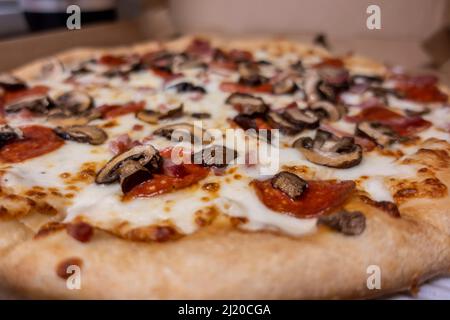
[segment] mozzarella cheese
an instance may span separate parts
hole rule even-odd
[[[84,217],[97,226],[108,229],[125,222],[132,227],[141,227],[169,221],[185,234],[196,232],[195,213],[204,208],[214,206],[226,215],[247,219],[242,227],[249,230],[277,230],[296,236],[315,231],[316,219],[300,219],[270,210],[259,200],[249,184],[253,178],[266,178],[276,173],[284,166],[304,166],[310,169],[315,179],[357,180],[362,177],[370,177],[361,185],[374,200],[394,201],[382,180],[386,177],[410,177],[415,175],[416,167],[399,164],[395,159],[372,152],[366,153],[361,164],[349,169],[334,169],[316,165],[306,160],[299,151],[288,147],[293,141],[283,136],[280,145],[270,145],[237,131],[234,145],[226,139],[226,146],[236,149],[240,155],[237,160],[244,164],[246,152],[262,145],[272,148],[271,156],[260,156],[261,164],[254,166],[237,165],[234,174],[239,174],[241,178],[237,179],[230,175],[223,177],[210,175],[197,186],[154,197],[123,201],[119,184],[97,185],[93,182],[76,182],[78,189],[67,208],[65,221],[69,222],[79,217]],[[145,101],[147,109],[157,110],[163,105],[183,104],[186,112],[209,112],[213,117],[201,121],[204,128],[218,128],[224,133],[229,126],[226,120],[236,115],[236,111],[224,102],[229,94],[220,91],[218,87],[221,81],[236,81],[236,73],[221,74],[212,72],[201,76],[201,70],[193,70],[177,81],[188,81],[204,87],[209,93],[197,101],[190,93],[180,94],[165,90],[165,84],[160,78],[150,72],[144,71],[131,74],[127,82],[119,78],[108,79],[90,75],[80,76],[78,81],[95,100],[96,105],[126,103],[130,101]],[[5,167],[6,172],[1,178],[1,184],[14,189],[18,192],[37,186],[65,190],[68,186],[64,173],[77,174],[88,162],[101,166],[113,156],[107,145],[118,136],[126,133],[134,140],[150,139],[146,141],[160,150],[174,144],[162,137],[149,137],[152,131],[164,124],[152,125],[141,122],[131,114],[111,120],[96,120],[91,123],[101,126],[110,121],[114,125],[103,127],[110,137],[104,145],[93,147],[82,143],[67,142],[60,149],[39,157]],[[260,95],[275,108],[284,106],[293,101],[291,96],[280,96]],[[69,83],[61,84],[58,79],[45,83],[52,88],[51,96],[73,89]],[[34,123],[45,124],[44,118],[23,119],[10,116],[10,124],[16,126]],[[354,131],[355,125],[342,121],[334,124],[337,129],[350,133]],[[200,187],[204,183],[220,183],[220,189],[214,195]],[[279,65],[289,65],[297,60],[296,56],[288,55],[279,59]],[[166,123],[187,122],[193,123],[194,119],[187,117],[177,120],[171,120]],[[314,131],[306,130],[298,136],[312,136]],[[267,53],[260,51],[256,55],[262,59],[267,58]],[[433,121],[443,116],[437,113],[432,115]],[[136,124],[143,126],[143,130],[133,130]],[[425,133],[424,136],[435,136],[435,132]],[[308,63],[315,63],[314,57],[310,57]],[[272,166],[272,170],[262,170]]]

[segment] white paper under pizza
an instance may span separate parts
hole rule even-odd
[[[390,299],[395,300],[429,300],[427,299],[434,300],[450,300],[450,277],[446,277],[444,278],[440,278],[425,284],[420,287],[419,291],[416,296],[414,296],[407,294],[400,294],[392,296]]]

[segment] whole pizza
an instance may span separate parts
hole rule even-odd
[[[432,75],[412,75],[353,54],[334,56],[321,48],[280,39],[229,40],[212,37],[186,37],[170,42],[153,42],[125,48],[73,50],[0,75],[0,286],[25,297],[40,298],[239,299],[289,299],[368,298],[406,290],[416,290],[422,282],[450,271],[450,120],[449,91]]]

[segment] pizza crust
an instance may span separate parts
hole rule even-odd
[[[167,243],[141,243],[125,241],[98,231],[89,243],[80,243],[61,231],[40,239],[24,242],[6,253],[0,264],[0,274],[3,282],[28,297],[55,298],[90,298],[113,299],[127,298],[146,299],[198,299],[207,297],[214,299],[242,299],[355,298],[376,296],[412,287],[429,278],[447,271],[450,261],[450,238],[429,225],[405,218],[393,218],[383,212],[355,200],[349,205],[349,209],[364,211],[367,218],[367,227],[363,235],[351,237],[324,230],[309,236],[294,238],[262,232],[249,233],[236,230],[207,228],[191,236]],[[66,281],[56,275],[57,266],[66,259],[75,257],[81,259],[82,290],[67,290]],[[369,290],[366,285],[368,277],[367,268],[372,265],[380,266],[381,273],[381,290]]]
[[[118,299],[122,298],[171,299],[229,298],[233,299],[368,298],[409,289],[430,278],[450,272],[450,200],[448,196],[438,199],[416,199],[406,201],[400,208],[402,218],[394,218],[374,207],[363,203],[355,196],[346,206],[349,210],[360,210],[368,218],[365,232],[358,236],[347,236],[325,229],[310,235],[297,238],[266,232],[246,232],[231,228],[209,226],[192,235],[164,243],[142,243],[123,240],[101,231],[96,231],[95,236],[87,244],[77,241],[61,230],[33,240],[34,231],[19,221],[0,222],[0,243],[0,283],[24,297],[37,298],[87,298]],[[212,38],[213,43],[232,48],[244,48],[252,50],[263,47],[281,51],[292,50],[299,54],[306,54],[312,50],[324,56],[329,55],[325,50],[284,40],[225,41],[218,38]],[[70,290],[66,288],[66,281],[57,275],[58,266],[70,257],[82,260],[82,290]],[[76,49],[57,55],[57,59],[68,64],[105,52],[111,53],[130,52],[130,47],[113,49]],[[28,80],[38,76],[42,67],[49,59],[44,59],[15,70],[16,75]],[[382,278],[380,290],[368,290],[367,285],[367,268],[373,264],[380,267]],[[163,44],[152,42],[133,47],[131,51],[142,52],[161,48]],[[184,48],[193,37],[185,37],[164,45],[172,49]],[[446,187],[450,186],[450,176],[444,168],[437,168],[437,174]],[[365,59],[364,66],[382,72],[377,63]],[[347,63],[359,63],[353,59]]]

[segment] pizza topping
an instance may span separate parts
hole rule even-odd
[[[227,166],[231,162],[236,158],[238,154],[237,151],[223,146],[215,145],[204,149],[194,154],[193,155],[193,163],[197,164],[201,164],[207,167],[215,167],[219,168]]]
[[[90,224],[83,222],[77,222],[75,223],[71,223],[66,226],[67,233],[75,239],[79,241],[84,243],[89,241],[92,237],[94,232],[94,230]]]
[[[62,111],[66,111],[73,115],[77,115],[82,113],[92,108],[93,106],[93,100],[88,94],[81,91],[74,90],[63,94],[57,97],[55,100],[56,107]]]
[[[297,105],[294,101],[294,103],[287,107],[285,111],[281,115],[288,121],[298,126],[313,129],[318,127],[320,122],[320,118],[312,111],[307,109],[299,109]]]
[[[211,114],[206,112],[193,112],[195,113],[191,113],[191,117],[198,119],[207,119],[211,118]]]
[[[97,108],[101,113],[103,118],[107,119],[116,117],[131,113],[135,113],[145,108],[145,102],[141,101],[139,102],[131,102],[121,105],[103,105]]]
[[[296,80],[294,76],[290,75],[283,77],[277,81],[273,84],[273,93],[276,94],[287,94],[292,93],[297,90]]]
[[[274,128],[278,129],[283,133],[288,135],[292,135],[297,133],[301,131],[304,127],[293,124],[285,119],[282,115],[276,112],[270,111],[266,116],[269,125]]]
[[[233,105],[241,114],[249,115],[247,116],[261,115],[267,112],[268,108],[267,104],[266,104],[262,98],[256,97],[250,94],[236,92],[232,94],[226,99],[226,103]]]
[[[161,120],[172,118],[171,119],[177,118],[183,115],[183,104],[181,104],[176,107],[168,110],[166,112],[162,112],[144,109],[145,110],[141,110],[136,113],[136,118],[150,124],[156,124]]]
[[[75,126],[63,127],[59,127],[55,128],[55,133],[62,138],[66,140],[70,140],[82,143],[88,143],[92,145],[99,145],[103,143],[107,140],[107,135],[105,131],[101,129],[96,126],[88,125],[73,125]]]
[[[177,142],[185,141],[189,141],[192,143],[196,142],[200,142],[203,144],[208,144],[212,141],[212,137],[203,129],[188,123],[178,123],[164,126],[154,131],[154,134],[164,137],[169,140]]]
[[[63,145],[64,141],[55,134],[52,129],[37,125],[33,125],[20,128],[23,133],[23,138],[18,140],[13,141],[0,148],[0,161],[15,163],[25,161],[25,160],[40,156],[55,150]]]
[[[206,93],[206,90],[204,88],[200,86],[196,86],[191,83],[187,82],[180,82],[176,84],[167,88],[168,89],[174,89],[179,93],[192,92],[196,92],[204,94]]]
[[[349,168],[358,165],[362,159],[362,149],[360,145],[354,143],[354,139],[350,137],[345,137],[339,138],[331,133],[318,129],[314,140],[309,137],[302,137],[298,139],[293,143],[293,147],[299,149],[308,160],[316,164],[336,168]]]
[[[438,80],[435,76],[403,76],[403,79],[397,79],[396,89],[404,98],[410,100],[425,103],[444,102],[448,102],[448,96],[444,93],[440,91],[436,84]]]
[[[319,217],[317,223],[320,225],[324,225],[345,235],[359,235],[365,230],[366,226],[366,220],[365,215],[358,211],[351,212],[345,211],[339,211],[328,215],[324,215]]]
[[[193,164],[182,164],[176,166],[177,170],[165,171],[165,174],[154,174],[153,178],[138,185],[126,194],[126,198],[146,197],[150,197],[171,192],[177,190],[186,188],[204,179],[209,174],[210,170],[201,166]]]
[[[310,109],[320,118],[323,119],[327,119],[327,120],[332,122],[337,121],[345,114],[345,107],[342,105],[338,104],[334,104],[328,101],[316,101],[310,105]]]
[[[143,166],[137,161],[133,160],[126,160],[119,169],[119,172],[121,189],[124,194],[128,192],[136,186],[143,182],[148,180],[152,178],[151,172]]]
[[[0,87],[6,90],[10,91],[24,89],[26,88],[26,84],[21,80],[14,76],[10,74],[4,73],[0,73]]]
[[[37,93],[33,94],[25,94],[17,98],[10,101],[6,101],[4,105],[4,110],[8,113],[15,113],[23,110],[27,110],[36,113],[41,114],[45,114],[51,106],[51,103],[46,94],[42,93]]]
[[[397,134],[389,127],[380,123],[376,122],[363,121],[358,124],[356,128],[356,135],[361,137],[368,138],[373,141],[377,144],[381,146],[386,146],[391,144],[395,142],[398,138]]]
[[[129,160],[134,160],[144,167],[151,171],[155,171],[159,169],[161,165],[162,159],[159,153],[153,146],[149,145],[139,145],[141,146],[136,146],[127,151],[120,154],[112,158],[97,174],[95,181],[98,184],[108,184],[116,182],[120,176],[120,170],[119,170],[124,163]]]
[[[294,200],[298,200],[301,196],[308,186],[307,182],[296,175],[292,173],[286,171],[282,171],[274,176],[271,181],[272,187],[281,191],[287,195]]]
[[[316,181],[312,180],[307,182],[308,187],[303,192],[299,199],[295,200],[282,191],[273,187],[271,179],[262,181],[258,180],[254,180],[250,183],[255,189],[258,196],[263,203],[269,208],[275,211],[292,215],[299,218],[310,218],[322,215],[332,211],[343,205],[355,189],[355,183],[351,181],[344,181],[338,182],[329,180],[321,181]]]
[[[351,83],[355,85],[360,85],[362,84],[367,85],[371,85],[375,84],[377,85],[382,83],[383,82],[383,78],[379,76],[375,75],[368,75],[360,74],[356,74],[351,77]]]
[[[220,85],[220,89],[225,92],[229,92],[250,93],[271,93],[272,91],[272,85],[269,83],[264,83],[257,85],[256,84],[250,85],[245,84],[246,80],[244,80],[243,83],[226,82],[222,82]]]
[[[424,130],[430,127],[431,123],[418,116],[414,117],[406,117],[399,114],[384,107],[379,106],[375,106],[364,109],[357,115],[345,118],[348,121],[353,122],[370,121],[377,122],[381,124],[386,125],[393,129],[397,133],[402,136],[407,136]]]
[[[6,144],[13,141],[23,138],[23,133],[20,129],[11,127],[12,126],[6,125],[0,125],[0,148]]]

